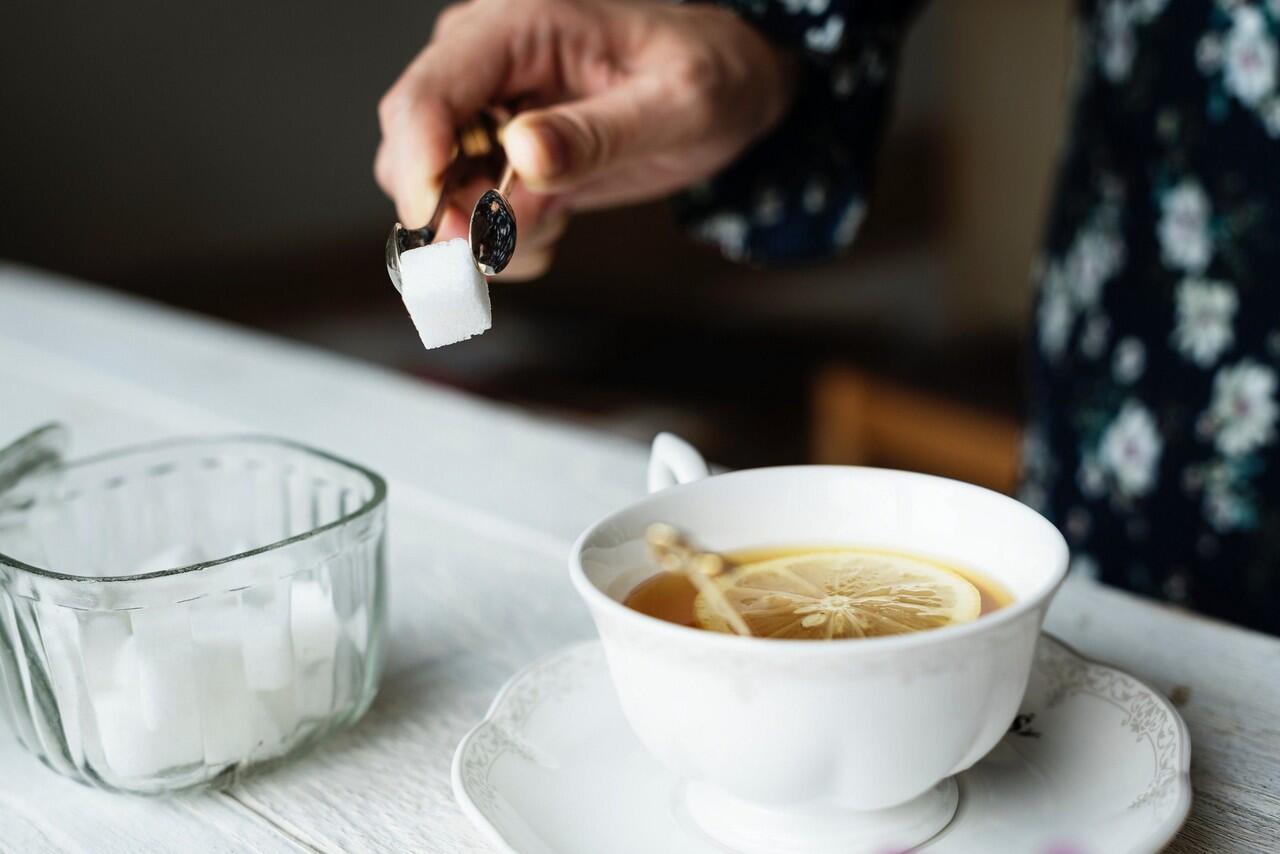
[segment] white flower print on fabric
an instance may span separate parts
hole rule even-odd
[[[1141,404],[1131,400],[1125,403],[1118,414],[1103,434],[1098,449],[1098,463],[1111,478],[1122,495],[1132,497],[1147,494],[1155,486],[1157,468],[1163,444],[1151,413]]]
[[[1259,111],[1267,133],[1272,137],[1276,137],[1280,136],[1280,97],[1271,97],[1260,107]]]
[[[1079,542],[1088,534],[1092,526],[1092,518],[1090,512],[1083,506],[1074,506],[1067,512],[1063,528],[1071,542]]]
[[[753,217],[756,223],[763,226],[770,226],[775,225],[782,220],[784,212],[784,205],[781,193],[776,188],[768,188],[759,194],[756,201]]]
[[[1074,311],[1060,268],[1052,264],[1046,271],[1041,284],[1042,292],[1037,311],[1037,320],[1040,348],[1052,360],[1059,358],[1064,350],[1074,319]]]
[[[830,15],[826,20],[822,27],[814,27],[806,31],[805,36],[806,45],[812,50],[821,53],[833,53],[839,45],[844,31],[844,21],[841,15]]]
[[[1275,42],[1268,31],[1267,23],[1263,11],[1241,3],[1231,11],[1232,24],[1222,44],[1223,83],[1226,90],[1248,107],[1255,107],[1275,89],[1277,52]]]
[[[826,206],[827,192],[826,184],[818,179],[812,179],[805,186],[802,197],[802,206],[806,213],[816,214],[822,211]]]
[[[1135,58],[1137,44],[1134,30],[1137,26],[1148,23],[1162,12],[1169,0],[1101,0],[1098,11],[1098,38],[1097,55],[1103,76],[1111,82],[1118,83],[1128,78]]]
[[[1210,32],[1203,35],[1198,42],[1196,48],[1196,60],[1197,66],[1201,72],[1207,75],[1213,74],[1220,70],[1222,61],[1223,47],[1222,40],[1219,33]]]
[[[1130,71],[1136,49],[1136,41],[1133,31],[1134,21],[1130,4],[1122,0],[1105,0],[1100,5],[1098,15],[1098,54],[1101,70],[1105,78],[1114,83],[1126,79]]]
[[[700,224],[696,230],[696,237],[716,244],[724,255],[731,260],[739,260],[745,256],[746,248],[746,241],[750,228],[747,219],[739,214],[729,213],[720,213],[710,217]]]
[[[829,6],[829,0],[781,0],[781,4],[786,11],[790,14],[795,14],[806,13],[810,15],[816,16],[824,14],[827,10]]]
[[[1145,347],[1141,341],[1131,336],[1123,339],[1118,343],[1113,354],[1112,363],[1112,372],[1116,381],[1123,384],[1131,384],[1137,381],[1145,370],[1146,358],[1146,352]]]
[[[1224,282],[1195,279],[1186,279],[1179,285],[1176,295],[1176,325],[1172,335],[1172,342],[1176,349],[1196,365],[1208,368],[1235,340],[1232,324],[1238,303],[1236,292],[1232,286]]]
[[[1065,260],[1065,273],[1077,307],[1086,308],[1095,305],[1101,292],[1102,285],[1118,271],[1124,260],[1124,245],[1114,231],[1095,225],[1083,229],[1077,236]]]
[[[1212,485],[1205,491],[1203,507],[1206,517],[1212,527],[1220,533],[1227,533],[1232,531],[1251,527],[1252,516],[1248,503],[1228,488],[1219,488]]]
[[[1188,467],[1184,475],[1188,491],[1193,493],[1202,489],[1202,506],[1205,518],[1213,529],[1221,534],[1256,527],[1257,517],[1249,481],[1260,469],[1255,457],[1225,458],[1203,464]]]
[[[888,78],[889,66],[881,50],[873,46],[869,46],[863,51],[862,60],[863,71],[869,81],[880,82]]]
[[[1161,247],[1163,261],[1171,267],[1193,273],[1200,273],[1210,262],[1213,250],[1210,228],[1211,211],[1208,196],[1198,182],[1193,179],[1185,179],[1164,193],[1160,199],[1161,217],[1156,231]]]
[[[1021,482],[1018,493],[1018,499],[1032,508],[1042,512],[1048,508],[1048,488],[1056,476],[1056,465],[1040,425],[1033,423],[1029,424],[1023,435],[1021,445]]]
[[[1095,580],[1099,578],[1100,574],[1100,569],[1096,559],[1087,554],[1077,554],[1072,557],[1068,569],[1068,573],[1073,576]]]
[[[1196,46],[1196,64],[1200,71],[1211,79],[1208,113],[1213,120],[1221,121],[1227,113],[1227,102],[1231,98],[1258,116],[1267,134],[1273,138],[1280,137],[1280,53],[1276,37],[1276,22],[1280,17],[1280,3],[1268,2],[1266,12],[1257,5],[1236,0],[1220,0],[1218,13],[1212,18],[1217,28],[1203,35]]]
[[[1164,580],[1162,588],[1167,598],[1174,602],[1185,602],[1187,595],[1189,583],[1186,575],[1184,571],[1177,571]]]
[[[1218,451],[1227,457],[1237,457],[1255,450],[1273,441],[1275,436],[1275,424],[1280,411],[1275,399],[1276,375],[1272,369],[1248,358],[1235,364],[1221,368],[1214,377],[1212,399],[1200,425],[1202,430],[1211,435]]]
[[[1098,498],[1106,492],[1106,474],[1096,458],[1092,456],[1086,456],[1081,462],[1077,475],[1077,482],[1082,494],[1089,498]]]
[[[852,243],[866,215],[866,205],[861,199],[855,198],[849,204],[836,224],[833,233],[833,240],[838,247],[847,247]]]
[[[839,98],[848,98],[853,92],[858,81],[858,71],[853,63],[846,62],[837,65],[831,79],[832,92]]]
[[[1064,351],[1072,328],[1078,315],[1089,312],[1098,304],[1104,285],[1118,273],[1125,261],[1125,247],[1119,236],[1116,206],[1110,203],[1102,203],[1075,235],[1062,259],[1050,259],[1044,264],[1037,318],[1040,347],[1051,360],[1057,360]],[[1101,357],[1109,332],[1109,324],[1104,317],[1093,317],[1080,343],[1082,352],[1089,358]]]
[[[1097,359],[1101,357],[1106,347],[1110,330],[1110,321],[1105,315],[1096,315],[1089,318],[1080,337],[1080,352],[1089,359]]]

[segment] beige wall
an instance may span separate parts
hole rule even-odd
[[[1074,35],[1073,0],[944,0],[936,4],[934,25],[944,33],[937,68],[944,146],[944,234],[949,309],[958,325],[1013,327],[1026,323],[1030,292],[1028,273],[1042,233],[1046,203],[1065,126]],[[914,53],[909,62],[929,62],[929,58]]]

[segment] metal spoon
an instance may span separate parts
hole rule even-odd
[[[388,236],[385,248],[385,261],[389,277],[397,291],[402,291],[400,256],[403,252],[431,244],[437,236],[450,191],[476,174],[493,174],[501,169],[502,178],[497,189],[488,190],[481,196],[472,212],[469,239],[473,257],[479,269],[487,275],[495,275],[507,266],[515,250],[515,216],[507,197],[514,182],[514,171],[506,162],[500,142],[501,131],[512,115],[507,110],[495,107],[485,111],[460,130],[453,158],[444,173],[440,196],[427,224],[419,228],[406,228],[397,221]]]
[[[498,187],[484,192],[473,209],[470,222],[469,242],[472,253],[481,272],[490,276],[501,272],[509,263],[514,253],[516,244],[516,218],[508,198],[515,176],[512,168],[508,163]]]
[[[750,627],[712,578],[734,569],[734,565],[723,556],[716,553],[704,551],[693,545],[685,535],[673,526],[665,523],[653,523],[645,531],[645,541],[652,558],[664,571],[684,575],[712,608],[717,611],[735,633],[744,636],[752,636]]]
[[[394,225],[388,237],[385,248],[385,258],[388,274],[394,287],[399,292],[403,291],[400,268],[400,255],[404,252],[430,244],[435,239],[446,205],[447,190],[449,181],[447,176],[434,212],[426,225],[420,228],[405,228],[398,220]]]

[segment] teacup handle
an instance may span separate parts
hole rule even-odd
[[[692,445],[683,439],[671,433],[664,432],[657,435],[652,444],[647,477],[649,493],[653,493],[677,485],[699,480],[708,476],[710,472],[706,461]]]

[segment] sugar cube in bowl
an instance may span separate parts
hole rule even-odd
[[[0,606],[12,619],[0,621],[0,684],[20,741],[52,768],[82,782],[110,790],[152,794],[231,783],[245,773],[305,749],[361,716],[374,697],[382,666],[385,601],[385,483],[375,473],[291,442],[252,436],[162,443],[59,466],[42,474],[33,500],[14,506],[0,529]]]

